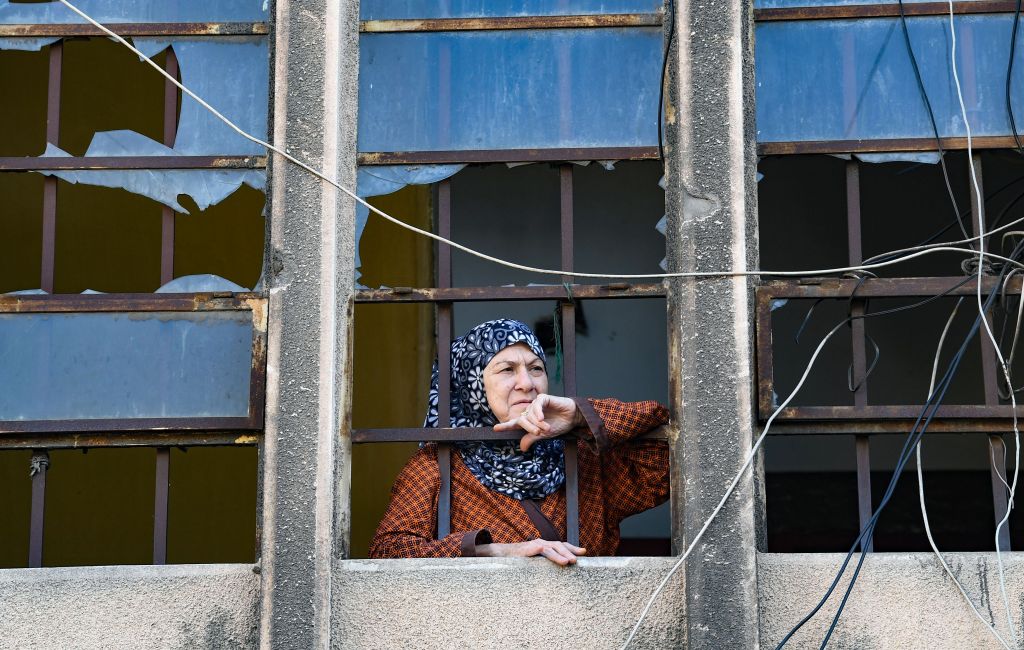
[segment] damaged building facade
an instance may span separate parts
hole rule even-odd
[[[818,647],[828,634],[832,647],[1010,647],[1024,632],[1023,520],[1007,511],[1017,466],[1012,413],[1022,274],[1015,272],[1024,167],[1012,126],[1024,83],[1013,2],[906,3],[757,0],[752,2],[271,0],[69,2],[118,34],[234,124],[234,129],[63,2],[0,1],[0,77],[18,98],[0,105],[0,242],[0,647],[494,647],[621,647],[643,614],[630,647]],[[370,560],[367,547],[396,474],[421,440],[439,440],[442,460],[459,433],[420,428],[435,351],[477,322],[502,315],[527,321],[550,349],[553,393],[659,400],[671,407],[672,423],[657,432],[672,448],[672,501],[623,522],[620,553],[561,569],[539,559]],[[269,141],[403,222],[517,265],[606,276],[547,275],[495,264],[397,226],[253,139]],[[979,326],[972,241],[979,228],[1004,230],[988,239],[982,286],[996,347]],[[575,453],[566,447],[568,537],[577,534]],[[954,249],[886,266],[889,251],[942,242]],[[871,265],[867,271],[761,276],[722,272],[836,269]],[[786,637],[823,598],[846,558],[851,560],[819,613]],[[904,442],[931,416],[919,457]],[[646,611],[649,598],[686,550],[691,553]],[[442,491],[437,535],[448,532]]]

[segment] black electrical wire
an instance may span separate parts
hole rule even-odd
[[[665,158],[664,154],[662,121],[664,102],[664,93],[670,52],[672,44],[675,29],[674,16],[674,0],[668,0],[667,9],[667,17],[669,21],[668,30],[668,34],[664,50],[659,89],[657,129],[659,158],[664,165]]]
[[[1022,6],[1021,0],[1017,0],[1016,5],[1012,30],[1010,44],[1005,86],[1005,101],[1008,120],[1018,153],[1024,154],[1024,148],[1019,137],[1014,116],[1011,97],[1012,83],[1012,75],[1017,37],[1017,33]]]
[[[899,0],[898,5],[902,31],[907,51],[908,52],[920,94],[925,104],[932,127],[939,155],[939,160],[947,190],[950,197],[957,221],[965,238],[970,238],[967,231],[952,189],[942,147],[938,129],[933,110],[925,88],[923,82],[918,63],[911,44],[904,8],[903,0]]]
[[[859,545],[861,554],[853,575],[821,646],[825,647],[836,627],[858,577],[866,555],[862,541],[873,532],[881,513],[889,502],[905,466],[937,412],[953,379],[966,350],[980,327],[981,318],[979,314],[939,383],[939,389],[933,390],[907,437],[894,472],[886,491],[872,516],[855,540],[834,579],[825,594],[815,607],[789,631],[776,648],[780,650],[805,623],[812,619],[830,598],[846,570]],[[939,298],[972,280],[974,276],[968,276],[961,282],[944,292],[914,304],[861,316],[861,318],[880,315],[917,307]],[[999,274],[998,279],[982,310],[987,312],[999,292],[999,286],[1009,269],[1009,265],[1004,265]],[[1024,249],[1024,241],[1014,249],[1010,257],[1015,260]]]

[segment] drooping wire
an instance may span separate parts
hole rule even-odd
[[[643,274],[620,274],[590,273],[534,267],[513,262],[487,254],[452,240],[414,226],[395,217],[371,204],[351,190],[284,150],[246,132],[167,72],[159,65],[132,45],[127,40],[79,9],[68,0],[57,0],[62,4],[133,53],[240,136],[277,154],[286,160],[334,187],[373,213],[402,228],[487,261],[510,268],[544,275],[602,279],[635,279],[750,277],[793,277],[834,275],[854,271],[872,270],[904,262],[928,254],[942,252],[975,252],[951,245],[931,246],[903,256],[876,263],[825,269],[790,271],[747,270],[695,271]],[[986,252],[987,257],[1006,262],[1006,258]],[[949,243],[970,243],[979,237],[968,237],[961,241]]]
[[[1007,115],[1010,127],[1016,146],[1018,153],[1024,155],[1024,148],[1019,137],[1014,115],[1011,96],[1012,90],[1012,73],[1013,69],[1018,28],[1022,7],[1022,0],[1017,0],[1016,5],[1011,35],[1005,85],[1005,102]]]
[[[977,618],[995,638],[1000,645],[1007,650],[1012,649],[998,632],[993,624],[989,623],[980,612],[962,584],[946,562],[935,541],[931,529],[926,507],[921,449],[924,441],[920,440],[915,448],[916,460],[916,469],[918,482],[920,509],[927,539],[942,568],[954,584]],[[928,397],[934,393],[935,382],[942,350],[948,333],[964,300],[962,296],[957,302],[950,314],[940,336],[933,362],[928,392]]]
[[[650,609],[672,576],[685,562],[725,504],[748,469],[768,434],[775,419],[795,397],[806,381],[820,353],[831,337],[852,319],[865,318],[888,315],[921,307],[944,297],[970,281],[969,277],[936,295],[928,297],[918,302],[876,312],[849,317],[841,321],[828,332],[813,352],[805,369],[793,390],[785,400],[770,415],[761,433],[753,443],[743,463],[717,505],[693,538],[689,545],[667,573],[649,598],[637,621],[621,648],[626,650],[640,628]]]
[[[815,616],[831,597],[845,572],[857,549],[862,548],[859,561],[821,647],[824,648],[836,627],[855,584],[866,555],[866,549],[861,547],[861,542],[872,534],[879,518],[889,501],[912,451],[923,436],[942,402],[967,348],[984,321],[983,315],[979,313],[939,384],[939,388],[931,393],[909,433],[886,491],[872,516],[854,541],[834,579],[819,602],[786,634],[775,649],[781,650],[797,631]],[[942,294],[932,297],[928,302],[943,296],[972,280],[974,276],[967,276],[959,283]],[[997,282],[986,304],[991,305],[1000,289]],[[1019,257],[1024,249],[1024,241],[1011,253],[1011,257]],[[1000,270],[1000,281],[1009,271],[1009,267],[1005,266]],[[886,312],[875,312],[864,317],[879,315]]]
[[[825,647],[836,626],[855,584],[866,555],[866,549],[861,546],[861,542],[872,534],[879,517],[884,510],[890,499],[904,467],[911,456],[910,452],[916,446],[942,401],[967,347],[977,332],[981,318],[977,317],[959,350],[950,363],[939,385],[939,389],[930,395],[917,419],[914,423],[908,436],[887,489],[872,516],[852,544],[843,562],[825,593],[819,601],[782,639],[775,650],[781,650],[796,633],[817,614],[834,593],[857,549],[861,549],[860,558],[846,591],[821,646]],[[962,286],[972,278],[968,277],[956,286]]]
[[[658,102],[657,136],[658,144],[659,157],[664,167],[665,159],[663,141],[663,120],[665,89],[669,59],[675,28],[675,21],[674,0],[668,0],[667,5],[668,32],[663,55],[660,80]]]

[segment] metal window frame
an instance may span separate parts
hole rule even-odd
[[[921,409],[919,405],[869,405],[868,400],[865,323],[862,318],[851,322],[852,380],[856,388],[853,406],[814,406],[788,407],[779,411],[771,430],[772,434],[853,434],[855,439],[859,521],[862,530],[872,515],[873,508],[870,479],[870,436],[881,434],[908,434]],[[776,298],[837,298],[850,300],[852,315],[864,314],[864,301],[869,298],[924,297],[946,293],[951,296],[968,296],[977,291],[977,280],[971,280],[957,288],[963,276],[924,278],[868,278],[863,280],[827,278],[770,281],[761,284],[755,292],[756,343],[758,390],[758,417],[763,424],[774,411],[773,400],[774,395],[771,304]],[[1001,433],[1013,431],[1012,408],[1001,404],[998,396],[995,352],[986,336],[980,338],[985,394],[985,405],[943,405],[928,428],[931,432],[986,433],[993,448],[991,468],[992,496],[996,522],[1000,521],[1007,509],[1005,447]],[[849,263],[854,266],[861,263],[860,161],[851,160],[846,163],[846,195]],[[980,154],[973,155],[980,193],[984,196],[982,160]],[[1007,291],[1020,296],[1022,285],[1020,277],[1007,283]],[[1009,529],[1005,527],[1000,531],[1000,548],[1010,549]],[[982,291],[994,289],[995,277],[982,280]],[[971,183],[972,206],[979,202]],[[869,538],[864,545],[867,551],[872,551],[873,540]],[[1017,417],[1024,416],[1024,405],[1017,409]]]
[[[638,284],[615,283],[602,285],[570,284],[572,276],[562,276],[567,286],[505,287],[451,287],[451,247],[446,244],[437,244],[437,288],[400,288],[358,291],[355,296],[355,303],[432,303],[436,305],[437,321],[436,350],[443,351],[450,349],[453,302],[491,301],[558,300],[562,320],[563,378],[564,393],[576,395],[575,324],[575,300],[592,299],[630,299],[668,297],[664,284]],[[438,502],[438,538],[444,538],[451,530],[451,443],[466,440],[518,440],[522,435],[515,432],[495,432],[492,427],[467,427],[362,429],[352,431],[352,444],[419,441],[437,441],[441,485]],[[558,165],[560,192],[560,245],[562,270],[573,270],[573,164],[564,162]],[[579,545],[579,494],[577,438],[571,433],[561,438],[565,441],[566,503],[567,542]],[[449,421],[450,395],[450,354],[438,354],[439,394],[438,423]],[[451,182],[446,180],[437,184],[438,235],[451,238]],[[667,439],[668,427],[661,427],[643,436],[655,439]]]
[[[183,431],[260,431],[263,425],[266,350],[267,300],[262,295],[251,293],[199,293],[195,294],[112,294],[0,295],[0,314],[87,313],[139,313],[237,311],[251,312],[253,332],[248,415],[241,417],[191,417],[39,420],[0,420],[0,448],[4,448],[7,435],[76,433],[83,434],[106,432],[115,441],[120,431],[132,432],[168,430]]]

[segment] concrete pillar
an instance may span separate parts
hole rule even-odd
[[[332,637],[331,595],[333,567],[347,554],[350,455],[348,400],[350,361],[349,325],[354,278],[354,202],[326,183],[277,156],[271,158],[271,212],[266,283],[270,293],[266,425],[263,465],[263,524],[260,644],[265,648],[329,648],[337,642]],[[274,28],[273,73],[273,142],[351,189],[355,187],[358,50],[358,0],[277,0]]]
[[[669,102],[666,108],[668,244],[670,271],[718,270],[755,268],[757,258],[752,1],[714,2],[675,0],[675,39],[669,63]],[[742,278],[671,280],[669,290],[671,403],[679,433],[673,444],[677,473],[673,478],[674,549],[682,553],[717,504],[749,451],[755,426],[754,409],[752,282]],[[758,606],[756,576],[756,517],[754,481],[749,473],[682,568],[686,599],[687,648],[758,648]]]

